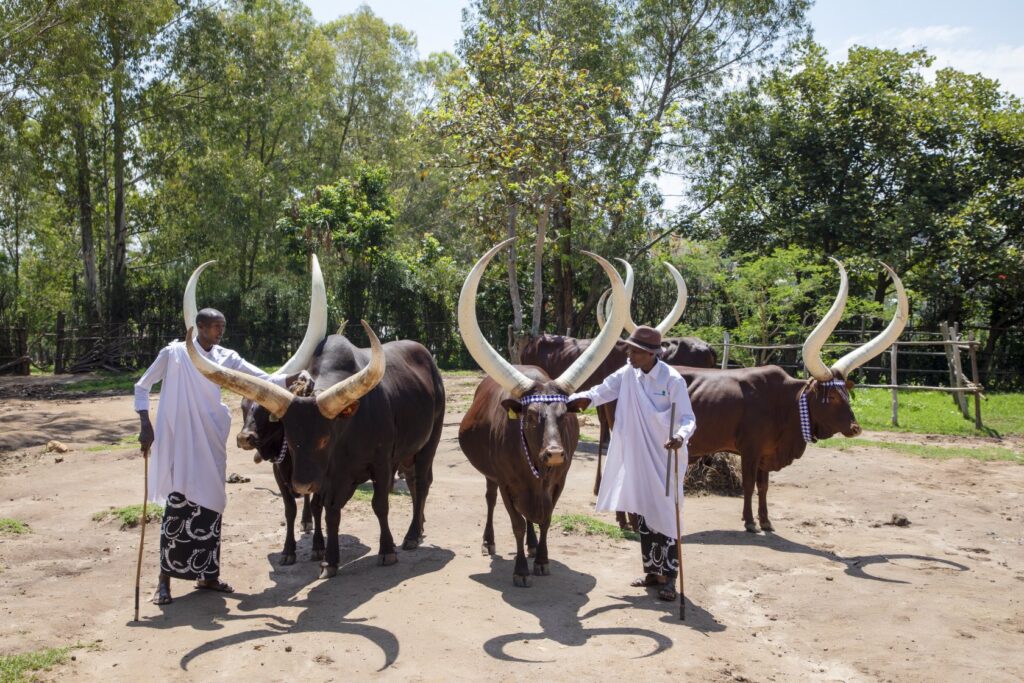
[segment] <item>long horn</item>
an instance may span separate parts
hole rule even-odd
[[[193,328],[189,328],[186,340],[188,354],[194,366],[208,379],[219,386],[226,388],[261,405],[276,418],[281,418],[286,412],[294,397],[289,391],[270,382],[238,371],[218,366],[198,352],[193,341]]]
[[[378,338],[366,322],[361,320],[362,325],[370,341],[371,353],[371,359],[365,367],[355,374],[335,384],[316,396],[317,407],[322,415],[328,419],[333,419],[345,408],[371,391],[381,380],[385,372],[386,364],[384,351]]]
[[[476,313],[476,303],[478,286],[487,265],[496,253],[513,242],[515,238],[509,238],[493,247],[480,258],[468,275],[461,290],[458,308],[458,323],[460,332],[468,351],[484,372],[517,399],[534,388],[536,382],[529,378],[498,354],[485,338],[480,330]]]
[[[598,336],[584,352],[563,374],[553,381],[555,385],[567,394],[572,394],[600,365],[612,350],[619,338],[625,321],[628,316],[629,300],[625,287],[618,273],[610,263],[594,253],[583,251],[583,253],[595,260],[604,269],[612,283],[612,308],[610,317]]]
[[[671,328],[680,320],[685,310],[687,304],[688,294],[687,287],[683,278],[679,272],[672,264],[665,262],[664,264],[669,271],[676,285],[677,291],[677,298],[674,306],[670,313],[655,327],[662,335],[666,335]]]
[[[617,260],[623,264],[626,274],[625,285],[627,309],[624,323],[624,327],[627,332],[631,334],[637,326],[632,318],[631,311],[634,283],[634,273],[630,264],[623,259],[617,257]]]
[[[846,378],[857,368],[878,355],[898,338],[902,332],[908,320],[909,306],[905,290],[900,279],[892,268],[882,262],[883,267],[887,270],[894,283],[897,295],[897,306],[892,319],[888,325],[878,336],[861,346],[846,354],[832,366],[832,370],[837,372]]]
[[[605,326],[607,317],[610,312],[606,312],[606,306],[609,296],[612,291],[610,287],[603,292],[597,304],[595,312],[599,328],[603,328]]]
[[[290,375],[307,368],[317,347],[326,335],[327,329],[327,300],[323,276],[315,253],[312,257],[312,277],[310,307],[306,333],[302,342],[294,354],[277,372],[281,374]]]
[[[803,344],[802,353],[804,365],[810,375],[821,382],[830,381],[833,377],[831,370],[822,362],[820,354],[823,345],[842,317],[848,297],[848,278],[843,264],[835,258],[829,257],[838,265],[840,272],[840,288],[835,300],[826,315],[812,331]]]
[[[215,259],[204,263],[196,268],[187,283],[183,299],[183,316],[186,330],[196,328],[196,318],[198,310],[196,305],[195,292],[198,279],[203,270],[217,261]]]

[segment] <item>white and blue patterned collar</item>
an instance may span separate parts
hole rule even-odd
[[[806,443],[816,443],[817,438],[813,435],[807,400],[807,395],[811,388],[810,382],[805,389],[801,392],[798,403],[799,409],[799,416],[802,436]],[[845,392],[846,382],[842,379],[834,379],[824,382],[818,382],[817,384],[822,387],[841,387]],[[827,389],[822,395],[821,402],[827,402],[828,398]]]

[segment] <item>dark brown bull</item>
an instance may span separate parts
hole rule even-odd
[[[483,538],[484,553],[494,553],[493,511],[499,491],[510,516],[517,547],[513,579],[516,586],[529,586],[529,568],[524,547],[524,537],[533,522],[540,526],[533,572],[537,575],[549,575],[547,534],[554,508],[562,491],[579,436],[577,416],[567,410],[565,400],[608,354],[620,332],[625,314],[625,289],[621,280],[605,259],[589,254],[602,266],[613,282],[614,305],[611,319],[588,350],[554,380],[540,368],[510,365],[486,342],[478,326],[475,309],[477,287],[484,270],[496,252],[514,240],[507,240],[488,251],[472,269],[461,292],[459,306],[459,327],[468,350],[488,376],[479,385],[472,404],[460,424],[459,443],[468,460],[486,477],[487,520]]]
[[[777,366],[723,370],[676,367],[686,381],[697,424],[696,432],[688,443],[689,462],[716,452],[732,452],[740,455],[744,495],[743,520],[747,531],[757,533],[752,512],[752,498],[755,482],[758,490],[760,528],[767,532],[774,531],[768,515],[766,498],[770,472],[780,470],[802,456],[808,443],[842,434],[847,437],[857,436],[861,431],[850,405],[849,391],[854,385],[847,378],[852,371],[880,353],[900,336],[908,316],[908,303],[904,289],[896,273],[886,266],[896,288],[897,306],[893,319],[880,335],[843,357],[830,368],[821,361],[820,351],[824,342],[840,320],[847,298],[847,274],[840,263],[841,277],[840,291],[830,311],[809,336],[803,347],[804,364],[812,378],[808,380],[794,379]],[[800,405],[804,399],[806,403],[808,419],[806,434],[801,424]]]

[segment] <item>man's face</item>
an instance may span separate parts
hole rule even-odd
[[[215,344],[219,344],[224,333],[226,325],[225,319],[221,318],[206,322],[197,322],[198,334],[197,332],[198,341],[203,348],[208,349]]]
[[[646,372],[652,368],[655,362],[656,358],[655,354],[638,348],[631,345],[627,345],[626,353],[628,361],[633,367],[638,368]]]

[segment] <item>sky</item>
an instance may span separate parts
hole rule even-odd
[[[924,46],[936,59],[936,68],[951,66],[959,70],[998,79],[1005,90],[1024,98],[1024,0],[818,0],[808,14],[817,41],[825,46],[833,60],[843,59],[849,47],[853,44],[906,50]],[[428,0],[417,2],[406,0],[306,0],[316,19],[325,22],[350,13],[364,3],[389,23],[397,23],[416,33],[420,56],[444,50],[452,51],[461,35],[461,15],[469,0]]]

